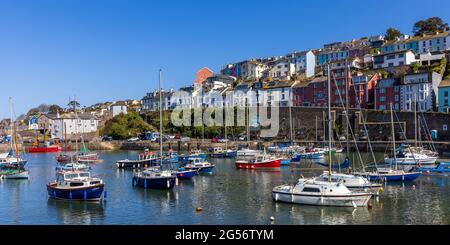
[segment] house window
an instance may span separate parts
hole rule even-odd
[[[445,91],[444,94],[445,97],[448,97],[449,96],[449,92],[447,91]]]

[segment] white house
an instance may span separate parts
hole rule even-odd
[[[274,65],[274,66],[269,72],[269,76],[275,80],[289,80],[295,73],[296,69],[296,65],[293,63],[286,61],[282,61],[278,63]]]
[[[262,77],[265,70],[270,69],[267,65],[257,61],[248,61],[242,65],[241,75],[242,79],[247,80],[256,80],[261,78]]]
[[[127,114],[127,110],[128,110],[127,106],[125,102],[116,102],[110,106],[110,111],[112,112],[112,116],[115,117],[121,114]]]
[[[264,85],[264,93],[262,96],[262,105],[267,106],[275,106],[286,107],[293,106],[293,86],[297,83],[292,81],[284,82],[278,81],[269,82]]]
[[[435,35],[425,36],[418,38],[418,42],[419,50],[420,53],[437,52],[443,51],[450,50],[449,36],[450,34],[449,32],[445,32],[443,33],[439,33]]]
[[[74,138],[80,136],[84,134],[88,134],[97,132],[98,128],[99,121],[96,117],[91,114],[82,114],[78,115],[72,114],[67,114],[63,115],[58,115],[49,117],[50,121],[50,125],[51,133],[52,138],[64,138],[65,134],[69,138]]]
[[[439,86],[442,80],[442,76],[440,74],[433,72],[427,72],[423,73],[410,74],[405,75],[400,90],[400,109],[404,111],[414,111],[414,102],[418,103],[417,104],[417,109],[420,111],[434,111],[437,106],[438,96],[438,92]]]
[[[378,55],[374,56],[374,63],[373,67],[376,69],[379,69],[393,67],[408,65],[412,64],[412,63],[416,62],[416,58],[414,52],[411,50],[405,50],[407,51],[402,51],[391,53]]]
[[[316,57],[312,50],[306,51],[293,54],[294,58],[293,62],[291,62],[295,64],[295,72],[298,73],[302,74],[306,74],[306,77],[312,77],[315,75],[316,61]]]

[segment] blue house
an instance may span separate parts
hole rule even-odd
[[[439,112],[448,113],[450,112],[450,80],[443,80],[440,85],[439,88],[438,104]]]

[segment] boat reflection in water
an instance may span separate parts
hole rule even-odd
[[[48,199],[47,203],[49,208],[56,211],[56,216],[60,223],[70,225],[74,224],[87,225],[99,225],[104,224],[106,203],[100,202],[68,202],[60,200]]]

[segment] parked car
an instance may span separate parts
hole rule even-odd
[[[340,136],[339,139],[339,141],[346,141],[346,137],[344,136]]]
[[[140,138],[138,137],[134,137],[129,139],[128,138],[128,142],[136,142],[140,141]]]
[[[239,139],[239,141],[246,141],[247,140],[247,136],[241,136],[237,139]]]
[[[229,140],[224,138],[220,138],[222,139],[219,139],[219,143],[225,143],[229,142]]]
[[[104,142],[112,141],[113,139],[113,137],[109,136],[103,136],[102,139],[103,143]]]

